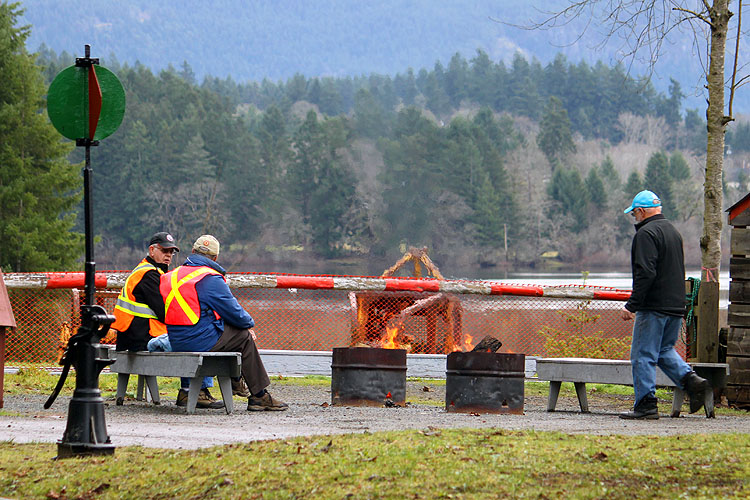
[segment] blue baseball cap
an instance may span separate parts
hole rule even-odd
[[[661,206],[661,202],[658,196],[650,190],[645,190],[638,193],[634,198],[632,202],[631,206],[624,210],[625,214],[629,213],[636,208],[648,208],[657,207]]]

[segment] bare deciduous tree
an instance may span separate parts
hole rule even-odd
[[[531,29],[549,29],[564,25],[576,18],[588,20],[587,27],[595,26],[604,31],[603,44],[615,40],[621,42],[620,51],[624,58],[631,62],[637,59],[645,60],[651,70],[659,58],[662,46],[670,38],[692,34],[694,46],[701,57],[708,95],[706,112],[707,124],[707,150],[705,167],[703,232],[700,240],[703,281],[718,281],[721,254],[720,243],[722,224],[722,177],[725,134],[727,124],[733,120],[732,105],[735,91],[750,80],[750,74],[737,77],[742,68],[738,66],[742,28],[741,20],[742,0],[735,2],[738,14],[732,31],[733,43],[727,44],[730,33],[730,20],[735,15],[730,10],[731,0],[569,0],[569,6],[559,11],[546,13],[546,20],[524,28]],[[727,82],[725,75],[727,50],[734,51],[731,75]],[[729,93],[728,101],[724,93],[727,89]]]

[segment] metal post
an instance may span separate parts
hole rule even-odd
[[[98,376],[102,369],[113,361],[98,358],[98,342],[106,333],[115,318],[107,313],[102,306],[94,305],[95,295],[95,267],[93,241],[93,208],[90,160],[90,147],[98,145],[87,131],[86,137],[76,140],[76,145],[85,147],[85,163],[83,171],[84,185],[85,261],[85,304],[81,306],[81,325],[77,333],[70,338],[63,360],[65,367],[57,387],[44,407],[51,405],[59,391],[71,365],[76,369],[76,387],[69,406],[67,426],[62,439],[58,443],[58,458],[86,455],[114,454],[114,448],[107,432],[104,414],[104,402],[99,389]],[[76,59],[76,67],[90,68],[99,61],[90,57],[90,44],[85,46],[85,57]]]

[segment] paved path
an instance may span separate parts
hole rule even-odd
[[[439,387],[421,393],[421,387],[410,387],[409,392],[423,401],[433,400],[438,406],[423,404],[410,405],[404,408],[334,407],[327,405],[331,395],[327,387],[273,386],[273,394],[290,403],[290,409],[285,412],[247,412],[239,399],[235,399],[235,413],[227,416],[223,410],[199,410],[193,415],[187,415],[182,408],[177,408],[168,395],[164,395],[164,404],[157,406],[135,401],[126,401],[124,406],[116,407],[112,400],[107,401],[106,423],[112,442],[117,446],[139,445],[149,447],[188,449],[239,442],[300,436],[411,429],[492,427],[513,430],[529,429],[570,433],[609,434],[644,434],[667,435],[707,433],[750,432],[750,413],[706,419],[702,412],[673,419],[663,414],[659,421],[627,421],[617,418],[617,413],[631,404],[625,397],[615,401],[592,394],[589,401],[592,414],[579,414],[576,399],[562,397],[558,404],[559,411],[550,414],[546,410],[546,397],[526,396],[524,415],[479,415],[448,413],[438,404],[444,396]],[[0,441],[31,442],[55,442],[62,437],[67,421],[68,398],[60,398],[50,410],[43,410],[42,405],[47,396],[6,396],[4,412],[0,417]]]

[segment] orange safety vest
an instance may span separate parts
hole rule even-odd
[[[165,303],[165,323],[171,325],[194,325],[200,320],[200,305],[195,286],[202,279],[210,274],[218,275],[225,279],[221,273],[207,266],[194,267],[190,266],[181,266],[163,275],[160,279],[160,291]]]
[[[138,302],[133,294],[134,288],[139,284],[145,273],[152,270],[156,270],[161,275],[163,271],[149,262],[144,258],[127,278],[126,282],[119,295],[114,310],[114,315],[116,319],[111,327],[119,332],[125,332],[130,326],[134,317],[149,318],[149,334],[153,337],[161,335],[167,332],[165,324],[159,321],[155,313],[147,304]]]

